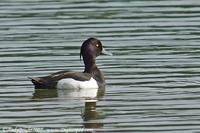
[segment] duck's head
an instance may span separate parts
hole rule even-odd
[[[109,55],[111,54],[106,51],[105,50],[102,45],[101,41],[95,38],[90,38],[86,40],[85,40],[82,45],[81,48],[80,55],[80,59],[82,55],[84,61],[92,59],[93,60],[95,60],[96,57],[100,55]]]

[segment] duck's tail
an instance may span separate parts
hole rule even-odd
[[[47,87],[45,81],[43,80],[39,77],[27,77],[32,81],[33,85],[34,83],[35,89],[42,89],[43,87],[43,89]]]

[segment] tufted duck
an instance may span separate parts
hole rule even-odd
[[[84,72],[61,71],[52,74],[48,76],[40,77],[36,77],[30,78],[35,86],[36,89],[55,89],[53,88],[62,89],[78,89],[76,90],[86,89],[88,90],[97,89],[105,86],[105,82],[103,73],[97,68],[96,63],[96,57],[102,54],[110,54],[104,50],[106,49],[103,49],[102,44],[99,39],[94,38],[90,38],[83,42],[83,43],[81,47],[80,54],[80,60],[82,56],[85,65],[85,69]],[[96,93],[96,91],[93,92]]]

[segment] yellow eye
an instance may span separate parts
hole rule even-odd
[[[99,47],[101,45],[97,44],[96,43],[96,47]]]

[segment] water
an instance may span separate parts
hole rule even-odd
[[[200,23],[200,2],[197,0],[165,0],[161,1],[157,0],[118,0],[114,1],[110,0],[39,0],[35,1],[23,0],[0,0],[0,7],[0,98],[0,124],[1,130],[8,131],[12,129],[35,129],[43,128],[44,130],[51,129],[57,129],[76,130],[86,128],[91,128],[98,132],[135,132],[145,133],[149,132],[166,133],[196,133],[200,132],[200,56]],[[43,76],[63,69],[81,71],[83,70],[83,64],[79,58],[79,49],[82,42],[87,38],[93,36],[99,38],[107,49],[113,53],[113,56],[104,56],[98,57],[97,63],[99,67],[105,74],[107,84],[105,94],[96,101],[98,102],[85,103],[84,99],[76,98],[69,98],[65,92],[54,90],[41,90],[35,91],[32,84],[27,77],[30,76]]]

